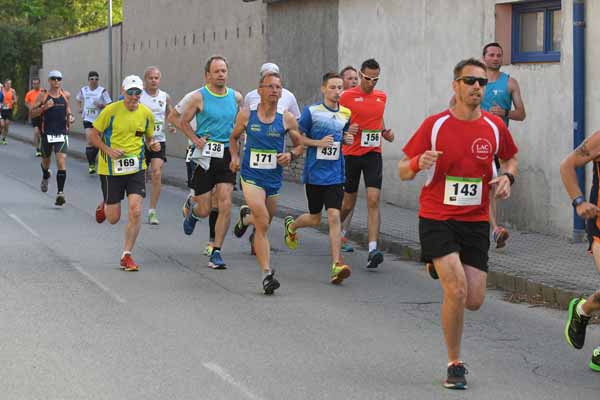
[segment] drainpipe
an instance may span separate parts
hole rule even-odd
[[[573,0],[573,88],[574,122],[573,143],[575,149],[585,140],[585,0]],[[573,237],[575,241],[580,241],[583,239],[585,230],[585,221],[574,212],[573,222],[574,220]],[[581,190],[585,195],[585,169],[582,167],[577,169],[577,178]]]

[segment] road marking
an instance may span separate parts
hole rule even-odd
[[[210,362],[206,362],[201,364],[207,369],[214,373],[218,376],[224,381],[236,388],[249,399],[254,400],[262,400],[262,398],[254,394],[247,388],[242,384],[236,381],[227,371],[217,364]]]
[[[75,263],[70,264],[81,274],[103,291],[120,303],[125,304],[126,300],[121,297],[99,281],[93,276],[86,271],[79,265]]]
[[[38,233],[30,227],[17,216],[11,213],[8,213],[8,216],[14,220],[19,224],[32,235],[37,238],[39,239],[40,237]]]

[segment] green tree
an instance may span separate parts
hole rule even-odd
[[[29,71],[31,66],[40,66],[42,62],[42,41],[67,36],[96,29],[107,25],[107,0],[0,0],[0,35],[2,42],[0,49],[0,79],[12,79],[13,85],[19,94],[20,102],[22,106],[25,92],[29,86]],[[113,23],[122,22],[122,0],[113,0]]]

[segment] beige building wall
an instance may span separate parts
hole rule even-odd
[[[240,0],[129,0],[124,3],[124,27],[123,31],[124,47],[124,74],[142,74],[146,66],[157,65],[162,71],[161,88],[170,94],[176,102],[190,91],[203,85],[204,64],[207,58],[214,54],[222,54],[229,60],[229,86],[244,94],[257,86],[259,69],[266,57],[265,34],[266,5],[261,2],[245,3]],[[186,141],[182,134],[168,137],[168,154],[182,156],[185,151]]]
[[[96,70],[100,76],[100,84],[108,89],[108,33],[106,28],[90,32],[59,39],[43,42],[42,46],[43,56],[43,68],[38,72],[43,86],[47,87],[47,73],[52,70],[60,70],[63,75],[63,88],[71,93],[71,108],[76,114],[78,109],[75,97],[80,88],[87,85],[87,75],[90,70]],[[118,96],[119,79],[121,74],[120,67],[121,32],[122,24],[113,26],[113,88],[114,97]],[[83,133],[82,117],[78,117],[72,130]]]
[[[420,189],[423,183],[423,176],[412,182],[400,182],[397,176],[397,161],[403,157],[402,147],[424,118],[447,107],[451,94],[452,69],[459,60],[468,57],[480,57],[483,45],[495,40],[495,7],[497,3],[507,3],[493,0],[460,0],[460,9],[454,0],[427,0],[417,1],[375,0],[367,2],[360,0],[339,0],[339,65],[351,64],[358,66],[365,58],[374,57],[383,65],[379,87],[388,93],[389,102],[386,112],[386,125],[396,130],[396,143],[384,144],[384,199],[404,207],[417,208]],[[511,199],[501,204],[501,219],[519,228],[569,236],[572,230],[572,209],[561,183],[558,168],[559,162],[572,148],[573,117],[572,18],[573,0],[563,0],[561,62],[507,65],[503,69],[520,82],[528,116],[524,122],[511,121],[510,128],[520,148],[520,172]],[[594,45],[594,38],[600,38],[600,27],[590,22],[600,20],[600,3],[588,0],[586,13],[587,23],[587,122],[586,135],[600,128],[600,116],[593,111],[600,103],[600,49]]]

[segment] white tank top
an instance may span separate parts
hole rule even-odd
[[[95,90],[91,90],[89,86],[85,86],[80,89],[76,99],[83,102],[82,117],[84,121],[94,122],[99,114],[102,108],[97,104],[106,105],[112,101],[105,88],[98,86]]]
[[[146,106],[152,111],[154,118],[154,139],[161,142],[166,142],[165,127],[165,120],[167,101],[167,93],[159,89],[156,96],[151,96],[144,90],[139,101]]]

